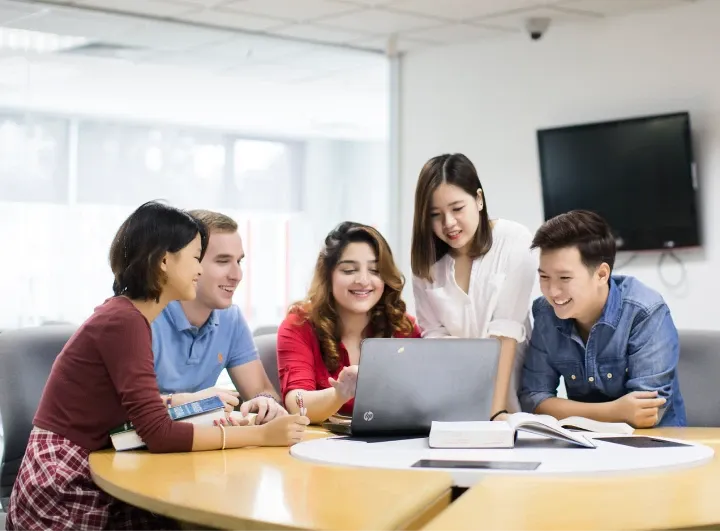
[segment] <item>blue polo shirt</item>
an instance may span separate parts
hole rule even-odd
[[[224,369],[229,369],[258,359],[258,354],[249,327],[239,308],[235,304],[224,310],[214,310],[204,325],[199,328],[191,325],[178,301],[172,301],[152,323],[152,336],[155,370],[161,394],[188,392],[196,392],[216,385],[219,376]]]

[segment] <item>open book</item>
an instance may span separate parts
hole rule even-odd
[[[433,448],[510,448],[514,447],[518,431],[524,431],[564,441],[588,448],[596,448],[595,443],[583,434],[566,428],[576,428],[588,431],[597,431],[603,433],[632,433],[632,428],[626,425],[614,423],[605,423],[579,417],[572,417],[559,421],[548,415],[538,415],[526,413],[516,413],[508,416],[507,421],[439,422],[432,421],[428,445]]]
[[[598,433],[609,434],[630,435],[634,432],[634,428],[628,424],[619,422],[617,423],[603,422],[577,416],[573,416],[557,421],[561,426],[567,429],[572,429]]]
[[[190,422],[197,425],[212,426],[214,421],[228,416],[224,410],[224,403],[217,395],[208,398],[169,408],[168,412],[173,421]],[[127,422],[111,431],[110,436],[114,448],[118,451],[142,448],[146,446],[144,442],[137,433],[132,422]],[[243,418],[241,413],[233,411],[230,415],[239,420]],[[252,413],[248,415],[249,424],[253,424],[256,414]]]
[[[343,425],[350,425],[352,420],[351,416],[344,415],[337,413],[332,415],[327,419],[327,423]]]

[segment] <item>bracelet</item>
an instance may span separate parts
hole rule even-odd
[[[166,399],[166,406],[168,409],[172,407],[172,401],[173,393],[170,393]]]
[[[506,410],[501,410],[497,412],[490,417],[490,421],[492,421],[497,417],[502,414],[508,414],[508,411]]]
[[[283,406],[283,404],[277,399],[272,395],[268,393],[257,393],[254,398],[263,397],[269,398],[271,399],[281,406]]]
[[[220,449],[225,450],[226,448],[226,437],[225,426],[222,424],[218,424],[218,427],[221,429],[222,433],[222,448]]]

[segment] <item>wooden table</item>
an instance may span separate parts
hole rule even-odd
[[[532,477],[488,476],[450,505],[451,476],[439,471],[383,470],[323,466],[293,459],[286,448],[247,449],[160,455],[146,452],[95,452],[89,457],[94,480],[103,490],[128,503],[195,524],[222,529],[353,529],[496,530],[592,530],[625,529],[648,530],[691,528],[720,525],[720,504],[716,501],[720,485],[720,458],[717,454],[710,463],[683,470],[591,477]],[[693,441],[712,446],[720,455],[720,428],[669,428],[635,432]],[[328,432],[310,427],[307,437],[325,437]]]
[[[496,476],[488,477],[467,491],[423,529],[428,531],[495,530],[600,530],[620,529],[649,530],[691,528],[720,525],[720,504],[717,499],[720,487],[720,428],[659,428],[652,430],[638,430],[635,434],[670,437],[696,442],[713,447],[717,453],[711,462],[684,470],[592,477],[522,477]]]
[[[333,530],[368,529],[379,530],[402,529],[419,529],[450,504],[452,481],[450,475],[444,472],[356,469],[322,466],[300,461],[291,457],[287,448],[252,448],[220,451],[171,454],[151,454],[145,451],[127,452],[103,451],[90,454],[90,466],[94,480],[100,488],[119,499],[139,507],[197,525],[223,529],[312,529]],[[309,427],[305,438],[327,436],[329,432]]]

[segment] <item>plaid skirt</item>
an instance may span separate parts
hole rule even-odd
[[[56,434],[35,427],[31,432],[25,455],[12,490],[6,522],[6,530],[81,530],[86,531],[124,529],[180,529],[177,522],[121,502],[102,491],[95,485],[91,477],[88,458],[89,451]]]

